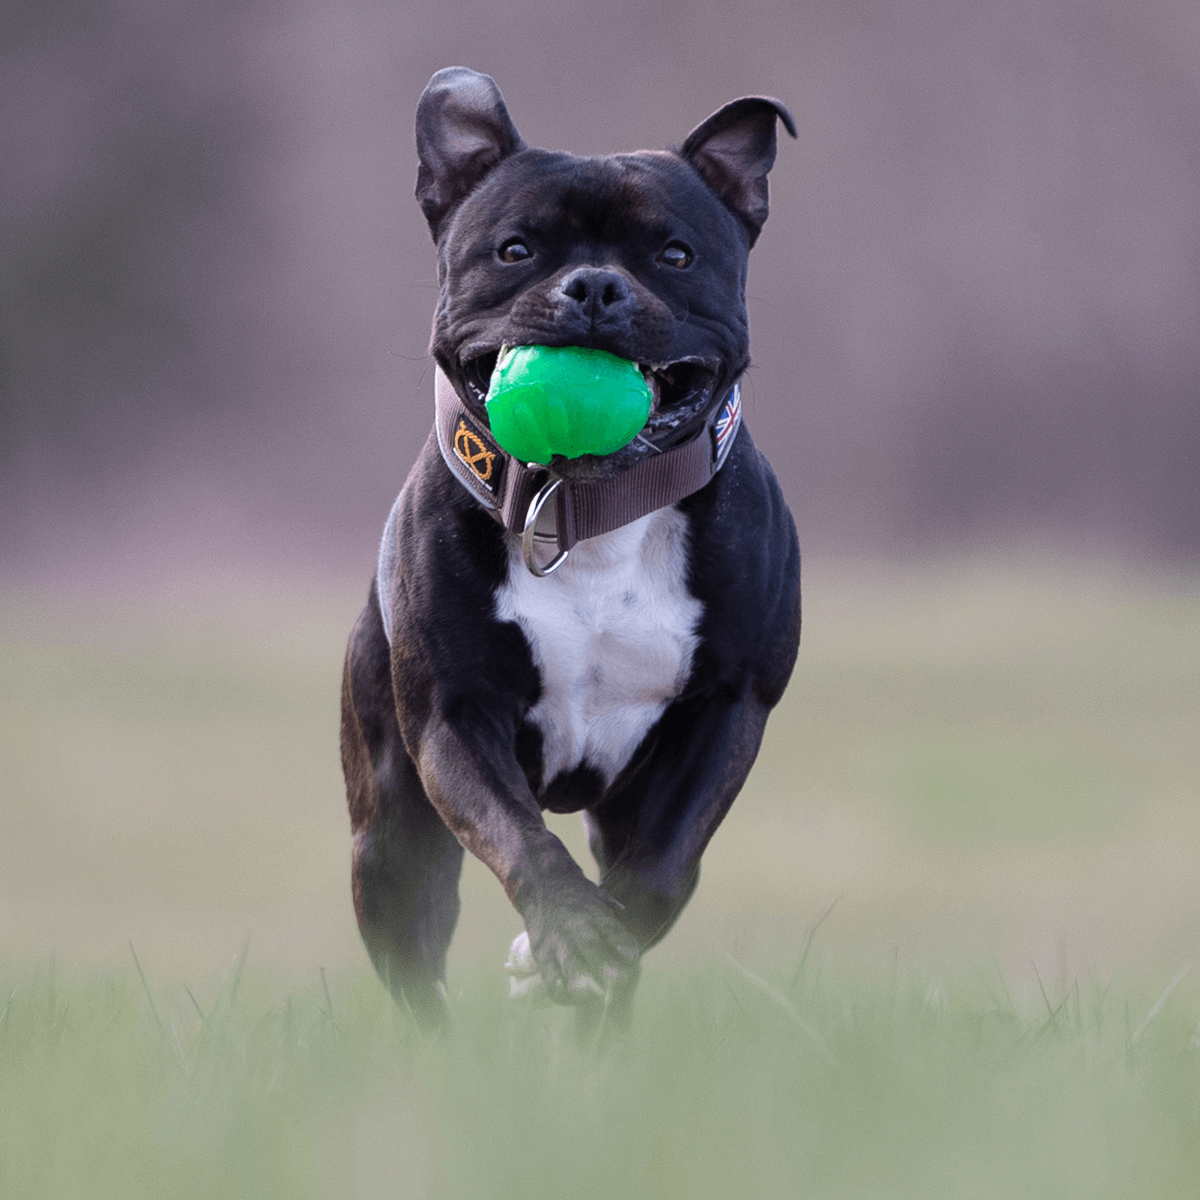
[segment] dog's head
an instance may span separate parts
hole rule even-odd
[[[577,346],[604,350],[639,364],[651,387],[654,402],[642,438],[604,458],[555,459],[554,470],[567,477],[609,476],[692,436],[750,362],[744,294],[747,256],[768,215],[768,174],[776,154],[776,118],[796,136],[789,110],[773,98],[747,97],[730,102],[693,130],[678,149],[591,157],[527,148],[513,124],[493,79],[456,66],[436,73],[420,98],[416,126],[420,163],[416,194],[438,247],[440,296],[433,326],[432,353],[463,401],[481,421],[491,373],[501,345]]]

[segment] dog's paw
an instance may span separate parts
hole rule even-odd
[[[505,968],[510,977],[510,998],[527,1000],[535,1002],[549,1003],[550,999],[545,982],[542,978],[533,955],[528,932],[523,930],[512,942]]]
[[[640,949],[636,940],[616,914],[616,903],[592,883],[586,883],[559,893],[552,901],[527,914],[528,933],[514,942],[509,962],[523,965],[532,961],[548,997],[559,1004],[584,1005],[605,1002],[630,987],[639,973]]]

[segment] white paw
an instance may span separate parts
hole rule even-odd
[[[531,950],[528,932],[523,930],[512,942],[505,968],[510,976],[510,998],[524,998],[532,1000],[548,1000],[546,987],[539,972]]]

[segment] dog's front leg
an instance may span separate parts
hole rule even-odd
[[[637,975],[639,952],[637,941],[621,920],[618,905],[586,877],[561,842],[547,827],[514,754],[505,754],[498,763],[493,731],[485,714],[459,711],[454,721],[433,718],[421,736],[417,764],[427,795],[458,839],[496,874],[523,920],[537,968],[552,1000],[575,1005],[612,993]]]
[[[654,756],[635,780],[598,810],[585,813],[589,845],[600,867],[600,884],[621,906],[624,923],[634,933],[643,952],[664,938],[692,895],[698,882],[701,856],[741,788],[758,751],[769,711],[748,686],[740,697],[725,695],[680,701],[663,715]]]

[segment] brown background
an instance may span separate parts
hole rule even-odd
[[[434,253],[414,201],[413,107],[432,70],[459,61],[494,74],[530,143],[594,153],[673,143],[728,98],[755,91],[781,96],[798,116],[800,141],[780,146],[771,218],[754,256],[749,298],[756,363],[747,394],[747,419],[778,467],[808,549],[954,548],[1033,532],[1193,560],[1200,547],[1200,220],[1200,12],[1190,0],[789,3],[524,0],[490,3],[138,0],[4,0],[0,35],[0,560],[10,571],[140,561],[157,570],[215,559],[368,565],[383,516],[432,419],[431,381],[425,351],[434,291]]]

